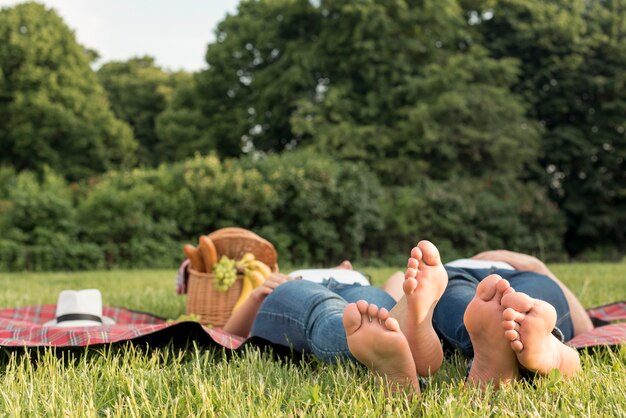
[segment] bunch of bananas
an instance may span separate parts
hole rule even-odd
[[[255,258],[254,254],[250,253],[245,253],[242,257],[236,264],[237,270],[244,273],[244,275],[241,294],[233,308],[233,312],[239,308],[251,294],[252,290],[260,286],[271,275],[271,269],[263,262]]]

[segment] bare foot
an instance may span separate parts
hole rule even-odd
[[[469,381],[478,384],[481,388],[485,388],[487,384],[491,383],[497,388],[503,383],[511,382],[519,377],[519,370],[516,356],[511,348],[509,340],[504,336],[501,323],[502,314],[505,308],[501,306],[501,300],[504,295],[511,294],[515,292],[510,286],[508,282],[497,275],[490,275],[481,281],[477,288],[475,297],[467,306],[464,316],[464,322],[473,345],[474,357],[468,378]]]
[[[355,358],[369,369],[387,380],[391,386],[392,392],[408,389],[412,393],[419,394],[420,390],[414,363],[407,340],[400,330],[398,323],[394,318],[390,318],[389,313],[386,309],[379,309],[375,304],[369,305],[364,299],[355,303],[348,304],[344,311],[343,318],[343,323],[347,338],[348,346]]]
[[[416,367],[417,373],[422,376],[428,376],[440,369],[443,359],[443,352],[440,340],[432,326],[432,319],[434,308],[445,290],[448,280],[448,275],[441,262],[438,250],[431,242],[424,240],[419,242],[417,246],[412,249],[403,285],[404,296],[392,310],[391,315],[398,320],[400,328],[406,337],[410,347]]]
[[[335,268],[337,269],[341,269],[352,270],[353,268],[350,261],[348,260],[344,260]]]
[[[502,325],[505,330],[505,335],[520,364],[530,370],[546,376],[553,369],[557,369],[566,376],[570,376],[576,373],[580,368],[580,361],[578,353],[572,348],[562,343],[551,333],[556,323],[557,315],[554,307],[547,302],[532,298],[524,293],[514,293],[503,296],[501,305],[506,308],[502,315]]]

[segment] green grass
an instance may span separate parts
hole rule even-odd
[[[187,352],[170,348],[147,351],[127,346],[105,349],[88,349],[70,358],[59,355],[52,350],[34,352],[29,356],[0,352],[0,416],[223,416],[357,416],[406,416],[413,415],[460,416],[626,416],[623,391],[626,386],[626,347],[582,353],[583,371],[568,382],[557,376],[536,379],[532,382],[518,382],[498,392],[489,390],[485,394],[463,385],[465,362],[457,356],[447,360],[442,368],[429,382],[421,397],[410,400],[402,396],[386,399],[383,387],[361,367],[348,363],[329,365],[314,361],[281,361],[254,349],[227,359],[220,350],[198,350],[192,347]],[[5,307],[56,302],[58,291],[69,288],[100,288],[105,304],[140,310],[171,318],[184,314],[185,299],[174,293],[174,271],[109,271],[76,273],[0,274],[0,306]],[[626,298],[626,263],[552,265],[552,269],[579,297],[586,307]],[[393,269],[367,269],[378,285]]]

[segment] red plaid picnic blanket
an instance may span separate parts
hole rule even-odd
[[[218,345],[231,349],[238,349],[245,339],[227,333],[218,328],[212,329],[195,322],[178,322],[168,323],[165,319],[145,313],[114,307],[103,306],[103,315],[112,318],[116,324],[93,327],[77,327],[59,328],[42,326],[48,321],[55,319],[56,305],[48,304],[0,309],[0,346],[9,347],[41,347],[45,346],[74,347],[132,341],[160,344],[175,339],[183,342],[190,338],[201,339],[203,343],[210,345]]]
[[[589,332],[577,336],[567,343],[576,348],[582,348],[596,346],[608,346],[626,343],[626,322],[615,322],[626,320],[626,301],[621,301],[589,309],[587,311],[592,321],[603,324],[598,326]]]
[[[245,339],[225,332],[218,328],[208,328],[196,322],[178,322],[168,323],[162,318],[149,314],[121,308],[104,306],[103,315],[112,318],[117,324],[94,327],[78,327],[64,328],[44,327],[43,324],[55,318],[56,305],[49,304],[0,309],[0,347],[43,347],[47,346],[68,347],[76,347],[132,341],[155,345],[174,340],[184,342],[193,339],[205,345],[221,346],[230,349],[237,349],[248,343],[254,343],[258,345],[269,345],[258,339]],[[589,332],[578,336],[568,342],[572,347],[579,348],[604,345],[608,346],[626,343],[626,322],[611,323],[611,321],[626,321],[626,300],[590,309],[588,311],[590,317],[606,324],[595,328]]]

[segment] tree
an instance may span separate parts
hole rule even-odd
[[[140,163],[151,165],[159,164],[163,159],[156,151],[158,140],[155,130],[155,121],[157,117],[165,108],[177,85],[190,77],[190,75],[182,72],[178,73],[169,73],[156,66],[153,57],[144,57],[133,58],[123,62],[110,62],[103,65],[97,73],[106,91],[113,110],[117,117],[127,122],[133,129],[135,137],[139,145],[137,152],[137,156]]]
[[[209,45],[207,52],[208,69],[199,73],[195,81],[195,94],[186,91],[184,98],[165,113],[178,114],[185,123],[192,122],[202,139],[196,141],[206,149],[215,148],[223,156],[234,156],[253,151],[276,152],[296,147],[308,146],[343,159],[367,162],[387,184],[412,182],[406,169],[438,179],[458,175],[479,175],[492,170],[516,171],[536,154],[538,137],[536,125],[526,117],[524,103],[509,90],[517,78],[518,62],[510,59],[497,60],[489,57],[481,46],[473,44],[462,10],[456,1],[367,1],[327,0],[315,5],[305,0],[241,2],[237,16],[229,16],[218,26],[216,43]]]
[[[518,173],[524,163],[536,155],[538,135],[535,124],[525,116],[525,108],[521,99],[510,92],[510,86],[516,81],[518,62],[509,59],[497,60],[490,58],[481,46],[473,43],[461,10],[456,1],[432,2],[367,2],[357,3],[336,0],[322,2],[323,23],[317,48],[320,59],[324,61],[325,78],[318,81],[318,93],[302,99],[292,121],[294,132],[318,150],[348,159],[365,161],[389,184],[411,184],[421,175],[434,179],[445,179],[458,176],[478,177],[491,172]]]
[[[155,150],[163,161],[173,162],[183,160],[190,157],[199,152],[207,154],[217,149],[216,140],[210,133],[209,122],[203,114],[199,103],[200,99],[197,87],[196,76],[181,81],[164,111],[155,120],[155,130],[158,140]]]
[[[623,71],[626,66],[626,2],[621,0],[599,1],[567,0],[542,1],[502,0],[491,5],[486,19],[475,25],[487,47],[496,58],[514,57],[520,60],[522,72],[519,81],[512,87],[530,103],[529,116],[538,119],[543,129],[539,162],[541,170],[531,172],[531,177],[540,180],[550,191],[552,197],[567,217],[566,247],[571,256],[593,249],[602,249],[606,255],[623,253],[626,249],[626,232],[618,226],[626,223],[626,118],[626,78]],[[480,16],[485,12],[480,10],[473,15]]]
[[[289,119],[296,107],[297,100],[314,92],[321,73],[317,71],[315,61],[318,57],[312,54],[311,48],[318,35],[318,26],[321,16],[319,8],[312,6],[308,0],[281,0],[277,1],[241,1],[237,15],[228,16],[219,24],[216,33],[217,42],[208,45],[206,57],[208,68],[198,73],[192,85],[180,91],[159,121],[158,135],[167,144],[179,143],[187,157],[195,152],[182,142],[192,141],[200,152],[215,150],[222,156],[237,156],[254,150],[278,152],[295,145]],[[191,139],[180,127],[191,125],[198,135]],[[186,139],[176,141],[176,137]]]
[[[42,173],[45,166],[49,166],[70,180],[80,179],[115,167],[124,167],[133,163],[136,145],[129,126],[114,117],[101,85],[89,66],[90,56],[76,41],[73,33],[54,11],[36,3],[27,3],[0,10],[0,121],[0,162],[10,164],[19,170],[30,169]]]

